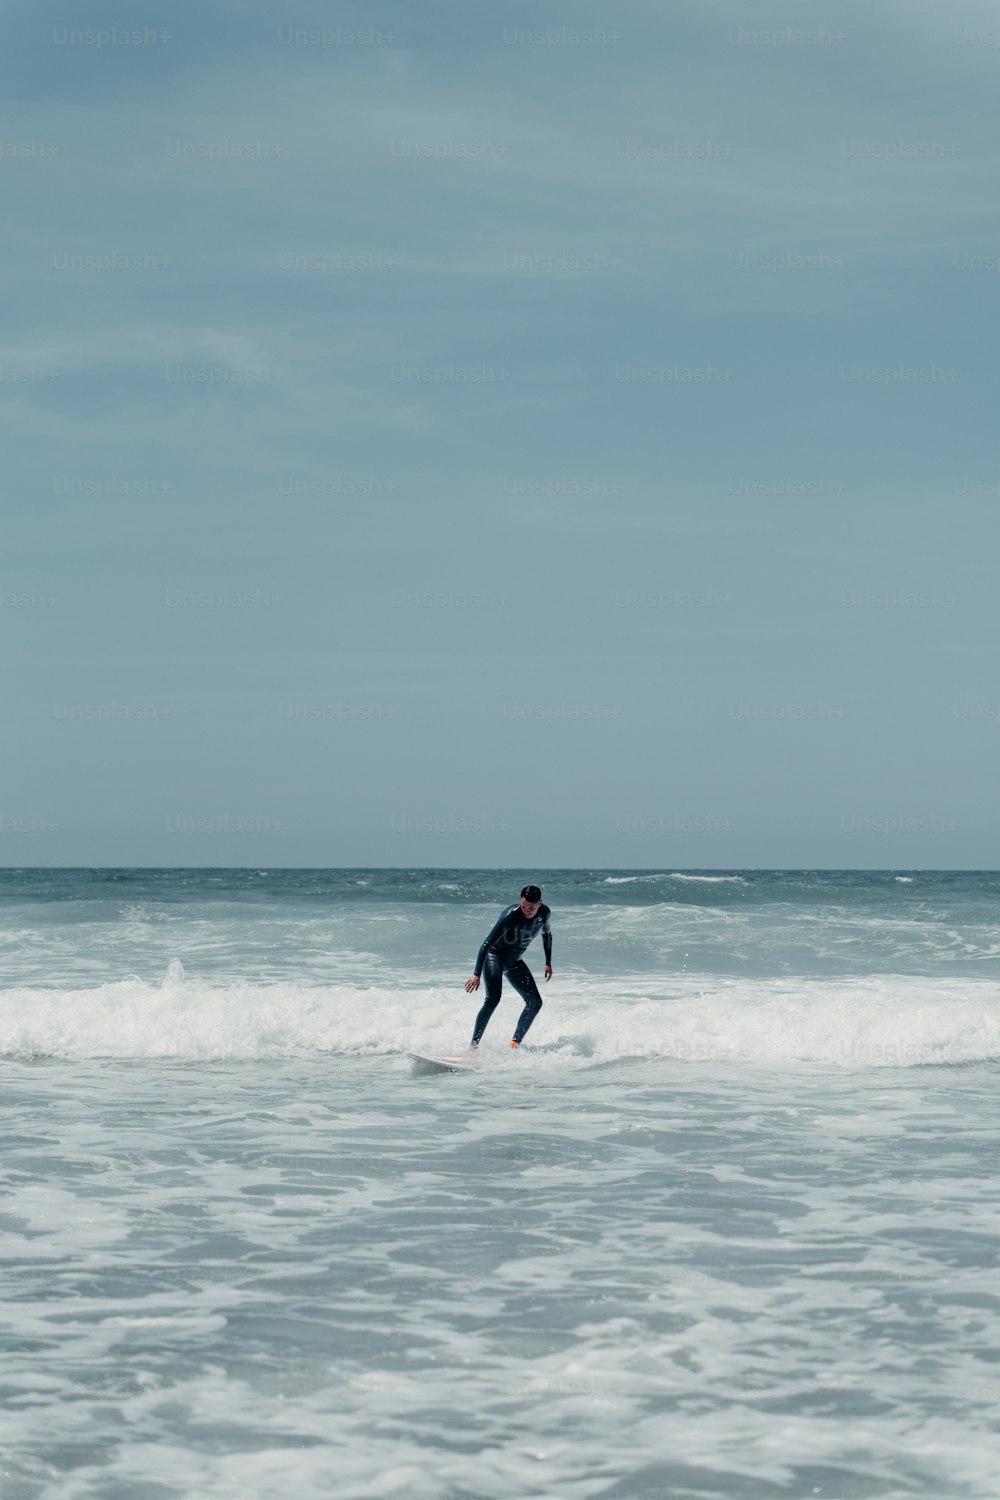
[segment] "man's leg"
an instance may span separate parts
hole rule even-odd
[[[483,974],[486,987],[486,997],[477,1016],[471,1043],[472,1048],[478,1046],[489,1021],[501,998],[503,978],[503,971],[499,960],[492,954],[488,954],[485,962]]]
[[[514,1033],[513,1041],[520,1044],[541,1008],[543,1003],[533,976],[523,960],[518,960],[515,964],[507,968],[506,973],[511,983],[526,1002]]]

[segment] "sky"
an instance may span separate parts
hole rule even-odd
[[[0,336],[4,509],[0,623],[5,719],[0,865],[996,869],[1000,723],[996,328],[1000,267],[996,151],[1000,11],[985,0],[756,0],[315,3],[233,0],[89,4],[9,0],[1,65],[0,152],[8,300]]]

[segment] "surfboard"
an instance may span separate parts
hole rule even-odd
[[[423,1055],[410,1053],[408,1055],[413,1064],[413,1074],[420,1074],[444,1073],[458,1071],[476,1071],[477,1064],[458,1057],[428,1057]]]

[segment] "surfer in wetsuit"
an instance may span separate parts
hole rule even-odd
[[[543,1005],[533,975],[521,957],[538,932],[542,932],[545,957],[544,977],[547,982],[551,977],[552,936],[549,923],[550,909],[541,902],[541,891],[536,885],[528,885],[522,889],[519,903],[505,908],[479,949],[474,975],[466,981],[465,988],[469,994],[478,989],[485,968],[486,998],[477,1016],[468,1055],[474,1054],[501,996],[504,975],[526,1002],[510,1045],[517,1048]]]

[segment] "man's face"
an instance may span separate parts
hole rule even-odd
[[[520,905],[522,912],[527,919],[533,918],[537,913],[541,904],[540,902],[533,902],[522,896],[520,899]]]

